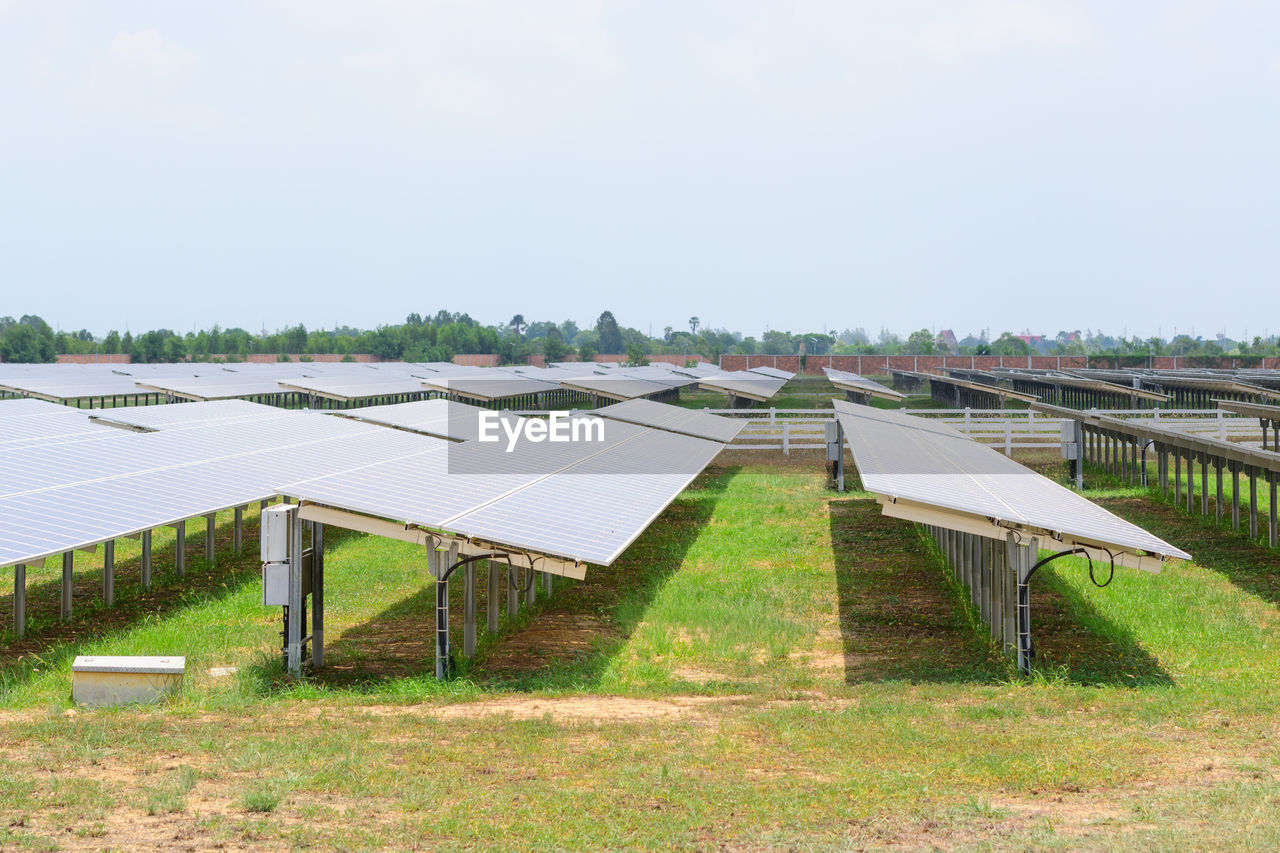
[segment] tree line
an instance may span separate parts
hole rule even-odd
[[[716,363],[723,354],[1011,355],[1190,356],[1280,356],[1275,336],[1255,337],[1251,343],[1177,335],[1173,339],[1112,337],[1099,332],[1061,331],[1053,337],[1005,332],[991,340],[986,334],[959,339],[922,328],[904,337],[883,329],[874,340],[862,328],[817,332],[765,331],[759,338],[708,326],[695,315],[679,328],[667,325],[657,337],[620,324],[610,310],[603,311],[592,326],[580,327],[574,320],[529,322],[519,313],[504,325],[484,325],[467,314],[442,310],[433,315],[409,314],[403,322],[365,330],[345,326],[308,330],[302,323],[272,332],[214,327],[181,334],[166,328],[136,334],[111,330],[100,337],[85,329],[73,332],[55,331],[40,316],[0,317],[0,360],[8,362],[53,362],[59,354],[127,354],[138,363],[223,360],[244,361],[251,355],[297,356],[370,354],[386,360],[447,361],[460,354],[497,354],[501,363],[524,363],[532,355],[541,355],[553,362],[576,357],[588,361],[598,353],[626,355],[629,361],[640,364],[650,355],[681,355]]]

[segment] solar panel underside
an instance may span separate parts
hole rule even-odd
[[[482,417],[496,417],[501,421],[512,422],[523,420],[517,416],[441,399],[435,399],[336,411],[331,413],[336,416],[407,430],[454,441],[472,441],[479,439]]]
[[[1190,555],[997,452],[940,423],[892,411],[854,405],[839,400],[833,401],[864,488],[892,502],[905,500],[1017,528],[1046,531],[1057,537],[1105,546],[1133,554],[1145,553],[1189,559]]]
[[[446,453],[429,454],[365,468],[355,476],[345,474],[280,485],[282,491],[316,503],[465,536],[511,549],[601,565],[610,564],[720,451],[720,443],[610,421],[603,443],[522,444],[516,453],[503,456],[500,471],[495,464],[495,446],[470,443],[455,445]]]
[[[747,424],[743,420],[718,416],[702,411],[686,409],[650,400],[630,400],[597,409],[592,413],[608,418],[725,443],[731,442]]]

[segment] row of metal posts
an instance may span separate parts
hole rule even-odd
[[[1037,536],[1024,539],[1010,531],[1003,541],[939,526],[925,525],[925,529],[937,544],[952,570],[957,581],[964,587],[993,639],[1005,653],[1014,657],[1020,672],[1029,673],[1033,655],[1030,633],[1029,575],[1038,558],[1039,542]]]
[[[1153,408],[1156,402],[1148,400],[1136,394],[1131,394],[1120,388],[1109,390],[1081,387],[1056,383],[1036,378],[1018,376],[1010,379],[1014,390],[1040,397],[1042,402],[1078,409],[1105,408],[1124,408],[1127,404],[1131,409]]]
[[[27,617],[26,564],[17,564],[14,569],[13,626],[15,634],[19,637],[25,636]],[[71,619],[73,607],[74,551],[66,551],[61,556],[60,616],[64,622]],[[103,542],[102,596],[104,605],[113,606],[115,598],[115,540]],[[144,589],[149,589],[152,581],[152,530],[147,530],[140,533],[141,547],[140,566],[141,584]],[[181,578],[185,573],[186,550],[185,545],[186,520],[175,526],[175,574]],[[211,565],[215,560],[216,513],[204,516],[206,523],[206,558]],[[242,549],[243,506],[234,508],[233,535],[233,548],[237,553]],[[260,505],[264,507],[269,503],[263,500]]]
[[[1273,471],[1211,454],[1175,446],[1158,440],[1150,443],[1156,456],[1157,480],[1163,494],[1167,496],[1172,492],[1175,504],[1205,516],[1209,515],[1209,468],[1213,468],[1215,497],[1214,504],[1215,519],[1221,521],[1225,515],[1224,473],[1230,475],[1230,508],[1232,529],[1239,532],[1241,525],[1240,475],[1244,474],[1248,481],[1249,497],[1247,512],[1249,539],[1259,539],[1259,519],[1257,501],[1259,478],[1265,481],[1269,496],[1268,541],[1273,548],[1280,544],[1278,525],[1277,488],[1280,477]],[[1084,424],[1084,444],[1082,451],[1085,463],[1134,485],[1148,484],[1145,447],[1149,443],[1146,439]],[[1195,500],[1197,480],[1199,485],[1199,501]],[[1194,476],[1198,465],[1199,477]]]

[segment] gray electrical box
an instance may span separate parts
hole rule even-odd
[[[261,512],[261,559],[263,563],[284,563],[289,559],[290,520],[293,513],[297,511],[297,506],[288,504],[271,505]]]
[[[1062,459],[1070,461],[1080,459],[1080,447],[1077,439],[1078,427],[1078,422],[1071,420],[1064,420],[1061,424],[1061,445]]]
[[[834,419],[824,423],[825,435],[825,439],[827,447],[827,461],[834,462],[841,460],[843,453],[839,433],[839,425]]]
[[[289,563],[265,563],[262,570],[263,590],[263,596],[262,605],[267,606],[289,606]]]

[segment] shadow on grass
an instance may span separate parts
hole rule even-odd
[[[974,630],[965,607],[957,592],[946,585],[939,556],[910,523],[882,516],[874,499],[869,496],[830,501],[828,506],[846,683],[900,680],[916,682],[994,682],[1008,675],[1008,668],[985,637]]]
[[[245,514],[242,547],[238,554],[233,551],[233,528],[230,520],[215,529],[215,563],[211,565],[203,556],[205,535],[202,523],[199,533],[189,532],[186,538],[186,563],[184,576],[175,575],[176,551],[174,541],[152,549],[152,583],[149,589],[141,585],[141,556],[115,562],[115,604],[108,607],[102,600],[100,559],[96,567],[77,566],[73,579],[73,616],[66,623],[60,620],[60,578],[27,584],[28,632],[20,640],[10,630],[0,651],[0,683],[7,688],[26,684],[38,669],[56,669],[81,652],[85,644],[125,634],[141,623],[163,618],[185,608],[229,597],[246,585],[260,583],[257,517]],[[325,532],[327,549],[353,533],[337,529]],[[12,594],[0,599],[0,605],[12,612]]]
[[[522,605],[517,616],[508,618],[505,591],[506,566],[499,572],[502,621],[496,636],[485,633],[488,591],[486,570],[477,571],[478,646],[475,661],[461,659],[462,575],[451,581],[451,642],[458,658],[460,676],[484,685],[517,690],[586,688],[596,684],[627,640],[663,583],[678,567],[714,511],[715,505],[738,468],[722,467],[707,470],[684,495],[675,500],[611,567],[591,566],[582,582],[555,577],[553,596],[546,598],[540,583],[534,607]],[[326,647],[326,666],[310,676],[317,684],[370,692],[381,691],[395,679],[434,677],[434,587],[427,587],[344,632]]]
[[[1079,684],[1144,687],[1173,685],[1174,679],[1140,644],[1132,632],[1108,619],[1097,610],[1089,599],[1089,592],[1104,594],[1104,590],[1090,587],[1084,593],[1060,579],[1057,574],[1066,571],[1088,571],[1083,567],[1072,569],[1055,566],[1051,569],[1038,571],[1031,583],[1031,632],[1037,655],[1036,668],[1045,674]]]
[[[932,541],[910,523],[882,516],[875,501],[868,496],[829,503],[846,677],[848,683],[891,680],[923,682],[993,682],[1012,676],[1013,662],[1000,651]],[[1131,686],[1173,683],[1171,678],[1137,642],[1131,632],[1104,619],[1085,597],[1047,572],[1038,575],[1032,591],[1032,629],[1042,669],[1053,677],[1086,684],[1106,683]]]
[[[1253,542],[1248,538],[1247,517],[1242,507],[1241,532],[1231,530],[1229,505],[1223,522],[1215,521],[1212,497],[1209,516],[1191,514],[1153,490],[1147,498],[1118,498],[1098,501],[1107,509],[1192,554],[1196,564],[1219,573],[1243,591],[1280,607],[1280,552],[1261,542]],[[1265,537],[1265,522],[1262,526]]]

